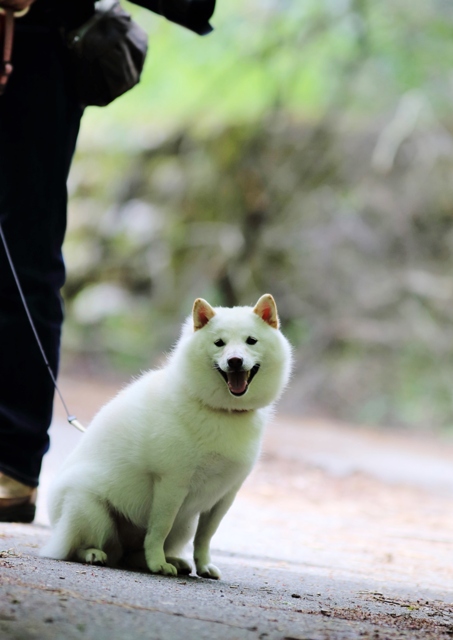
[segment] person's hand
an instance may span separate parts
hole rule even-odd
[[[29,8],[29,7],[35,0],[0,0],[0,8],[8,9],[17,12],[19,12]]]

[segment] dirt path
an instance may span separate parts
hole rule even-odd
[[[0,583],[0,638],[12,638],[132,638],[221,638],[335,640],[358,638],[389,639],[445,639],[453,637],[453,443],[431,437],[378,432],[319,421],[299,422],[280,416],[268,431],[263,456],[213,540],[217,564],[223,569],[223,581],[213,582],[191,578],[175,580],[36,558],[36,549],[48,535],[45,501],[47,484],[60,463],[81,435],[63,422],[59,407],[53,429],[53,447],[46,461],[40,493],[37,526],[0,525]],[[77,416],[86,423],[101,403],[115,392],[111,386],[65,380],[62,387],[69,406],[81,408]]]

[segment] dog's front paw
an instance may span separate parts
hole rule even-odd
[[[175,566],[178,574],[183,575],[189,575],[192,571],[192,567],[190,563],[183,558],[167,556],[166,561]]]
[[[105,565],[107,562],[107,554],[101,550],[93,548],[87,549],[79,549],[77,552],[77,559],[82,562],[94,565]]]
[[[197,565],[197,575],[204,578],[217,579],[221,579],[221,574],[219,570],[214,564],[210,563],[206,564]]]
[[[174,565],[167,562],[148,562],[148,567],[151,573],[169,576],[177,576],[178,572],[177,568]]]

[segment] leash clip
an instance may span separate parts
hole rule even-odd
[[[67,417],[69,423],[83,433],[86,432],[86,428],[77,420],[76,416],[72,415],[71,415]]]

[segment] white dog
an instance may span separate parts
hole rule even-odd
[[[72,559],[90,563],[112,565],[140,550],[145,555],[147,568],[153,573],[168,575],[191,572],[192,566],[181,555],[186,544],[194,537],[194,559],[198,576],[217,579],[221,574],[210,558],[210,541],[257,458],[265,424],[270,415],[272,403],[279,397],[289,378],[291,366],[291,347],[280,331],[276,306],[272,296],[266,293],[254,307],[212,308],[204,299],[197,299],[179,340],[163,369],[147,372],[123,390],[97,414],[79,444],[67,460],[50,493],[49,500],[53,534],[42,555],[58,559]]]

